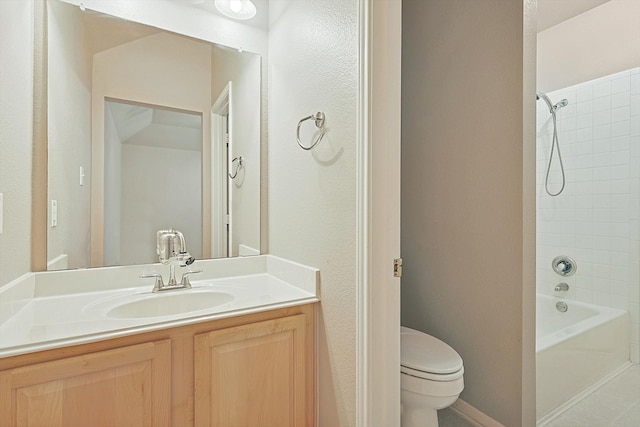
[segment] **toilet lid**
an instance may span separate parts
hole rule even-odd
[[[463,361],[457,352],[447,344],[436,338],[421,332],[405,327],[401,327],[401,365],[408,368],[419,371],[437,374],[449,374],[460,371],[463,367]]]

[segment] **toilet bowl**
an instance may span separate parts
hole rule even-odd
[[[436,338],[416,330],[401,326],[401,383],[402,427],[438,427],[437,410],[445,408],[454,403],[464,388],[463,375],[464,369],[462,360],[458,353],[445,343]]]

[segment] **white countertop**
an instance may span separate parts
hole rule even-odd
[[[204,269],[203,273],[191,276],[192,289],[168,291],[152,294],[153,280],[138,279],[141,273],[153,271],[163,272],[164,266],[157,265],[117,267],[57,272],[33,273],[0,288],[0,358],[49,349],[119,337],[138,333],[303,304],[319,302],[319,270],[269,255],[252,257],[199,261],[193,265],[192,269]],[[115,318],[107,314],[113,307],[131,300],[149,299],[184,293],[205,293],[212,291],[225,293],[230,300],[219,305],[188,312],[155,317]]]

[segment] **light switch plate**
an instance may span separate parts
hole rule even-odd
[[[58,214],[58,207],[57,200],[51,200],[51,226],[52,228],[57,226]]]

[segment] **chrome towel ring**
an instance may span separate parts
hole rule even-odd
[[[314,148],[323,138],[325,133],[324,124],[325,126],[325,114],[322,112],[317,112],[316,114],[306,117],[302,119],[298,122],[296,135],[297,137],[297,142],[300,147],[305,150],[310,150]],[[315,126],[322,132],[315,139],[310,146],[303,145],[300,139],[300,128],[303,122],[312,119],[315,121]]]
[[[229,178],[231,179],[235,179],[241,166],[243,165],[243,157],[241,156],[234,158],[231,163],[232,167],[234,162],[237,162],[235,170],[234,174],[228,173]]]

